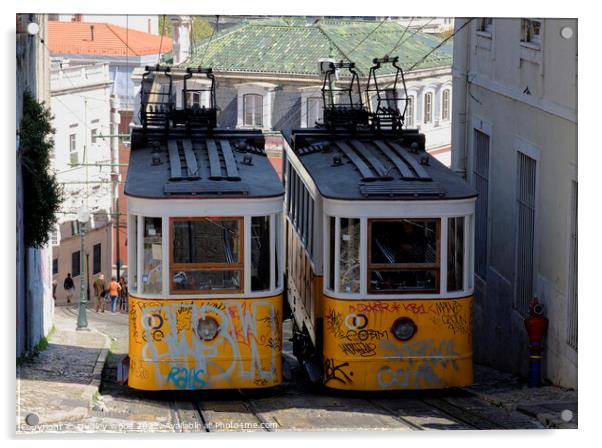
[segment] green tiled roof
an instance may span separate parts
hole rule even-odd
[[[221,71],[256,72],[286,74],[317,75],[317,62],[319,58],[331,57],[337,60],[354,61],[360,75],[367,76],[374,57],[399,56],[401,68],[407,70],[441,42],[440,38],[422,33],[415,33],[394,22],[374,22],[331,20],[320,20],[309,26],[303,19],[291,18],[278,18],[245,22],[218,33],[202,42],[194,48],[192,58],[182,66],[205,66]],[[451,40],[431,54],[417,69],[452,65]],[[380,70],[379,74],[386,74],[387,65]]]

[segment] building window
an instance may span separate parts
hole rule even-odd
[[[399,293],[422,292],[439,293],[439,263],[440,219],[370,219],[368,223],[368,242],[369,246],[368,275],[368,293]]]
[[[521,42],[533,44],[535,46],[539,47],[541,43],[541,21],[533,19],[521,19]]]
[[[322,105],[322,98],[316,97],[311,97],[307,99],[307,108],[306,112],[307,116],[307,127],[314,127],[317,123],[321,123],[322,121],[323,108]]]
[[[478,195],[475,212],[476,216],[475,227],[475,271],[482,279],[486,279],[487,267],[487,244],[488,222],[488,187],[489,165],[489,136],[475,128],[474,133],[474,153],[473,176],[474,185]]]
[[[243,124],[246,126],[259,127],[263,127],[263,96],[255,94],[247,94],[243,96],[243,113],[244,119]]]
[[[144,217],[143,240],[142,292],[147,293],[158,294],[162,292],[162,218]]]
[[[75,220],[73,221],[71,221],[71,236],[78,236],[80,233],[79,221]]]
[[[72,253],[72,264],[71,273],[73,278],[74,278],[80,275],[80,251],[77,251]]]
[[[93,274],[97,274],[97,273],[101,272],[101,243],[100,243],[93,246]]]
[[[54,257],[52,267],[52,271],[53,275],[54,275],[58,274],[59,270],[59,259]]]
[[[222,218],[204,217],[202,218],[173,218],[171,226],[171,263],[170,268],[171,292],[175,294],[196,293],[243,292],[243,262],[242,258],[243,244],[242,232],[243,224],[243,217]]]
[[[406,109],[405,113],[404,120],[406,127],[413,127],[414,125],[414,97],[410,96],[409,95],[406,101]]]
[[[74,165],[79,163],[78,160],[77,144],[76,139],[76,134],[70,134],[69,137],[70,162],[70,164]]]
[[[91,129],[91,143],[94,144],[97,142],[98,129],[94,128],[95,129]]]
[[[478,24],[478,30],[479,32],[491,34],[493,26],[493,19],[488,17],[484,18],[480,18]]]
[[[432,93],[426,93],[424,96],[424,123],[432,123],[432,100],[433,96]]]
[[[444,89],[442,93],[442,114],[441,119],[444,120],[449,120],[450,118],[450,90],[448,89]]]
[[[534,269],[534,250],[536,179],[536,161],[522,153],[518,151],[517,174],[517,192],[516,199],[517,207],[516,226],[517,232],[516,239],[517,243],[516,270],[516,297],[515,308],[524,315],[528,314],[529,305],[533,297]]]

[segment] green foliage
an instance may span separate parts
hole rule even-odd
[[[213,32],[213,27],[206,18],[198,16],[192,16],[191,41],[193,46],[202,40],[209,37]],[[159,33],[165,36],[172,38],[173,34],[172,26],[167,15],[161,15],[159,18]]]
[[[29,91],[25,91],[23,98],[23,114],[19,132],[20,140],[24,202],[24,235],[25,245],[29,247],[40,247],[48,242],[49,234],[57,220],[56,215],[62,201],[62,191],[55,177],[50,171],[50,160],[49,155],[55,145],[52,137],[54,130],[51,125],[52,117],[48,108],[38,102]]]

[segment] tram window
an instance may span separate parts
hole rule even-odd
[[[281,285],[281,268],[280,261],[281,253],[280,244],[282,232],[282,216],[283,215],[279,214],[274,215],[275,221],[275,234],[276,238],[275,249],[275,274],[276,278],[275,284],[278,289]]]
[[[131,292],[137,292],[137,240],[138,231],[137,226],[137,216],[132,215],[129,220],[128,227],[132,235],[128,239],[129,254],[128,257],[128,272],[131,273],[131,277],[129,280],[129,288]]]
[[[437,286],[437,275],[438,271],[432,270],[425,270],[417,271],[413,270],[407,271],[403,270],[397,271],[375,270],[370,270],[370,292],[377,293],[398,292],[423,290],[426,291],[436,290]]]
[[[347,293],[356,293],[360,292],[360,254],[359,250],[360,242],[360,219],[340,218],[340,247],[339,284],[340,292]]]
[[[369,287],[369,292],[438,292],[439,284],[439,249],[440,219],[388,219],[386,220],[369,220],[369,232],[370,256],[368,269]]]
[[[172,269],[172,293],[178,293],[203,292],[220,292],[225,291],[238,292],[242,289],[241,284],[241,271],[237,270],[216,270]]]
[[[186,263],[240,263],[240,219],[204,218],[199,218],[192,220],[174,220],[172,230],[172,245],[173,263],[177,264]]]
[[[464,272],[463,268],[464,260],[464,217],[454,217],[448,219],[448,255],[447,278],[448,291],[457,291],[463,289],[463,284]]]
[[[251,287],[252,291],[261,291],[270,289],[270,239],[269,216],[262,216],[260,217],[252,217],[251,230]]]
[[[144,293],[162,293],[162,218],[156,218],[144,217],[143,240],[143,255],[142,288]]]
[[[242,272],[243,272],[241,231],[242,227],[242,218],[203,218],[173,218],[171,226],[171,262],[170,269],[172,293],[193,293],[227,291],[242,292]]]
[[[329,277],[328,288],[334,292],[334,280],[335,268],[334,270],[335,262],[335,231],[336,217],[329,217],[329,258],[328,256],[329,264]]]

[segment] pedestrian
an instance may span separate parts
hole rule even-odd
[[[109,293],[111,300],[111,309],[113,313],[116,313],[117,299],[122,288],[121,288],[120,284],[116,281],[116,277],[114,276],[113,275],[110,283],[109,286]]]
[[[128,311],[128,292],[127,281],[124,275],[123,274],[120,278],[119,283],[121,287],[120,296],[120,310]]]
[[[96,303],[96,311],[98,314],[99,310],[104,314],[105,308],[104,303],[106,292],[104,277],[105,276],[101,273],[94,282],[93,286],[95,295]]]
[[[67,303],[70,303],[75,291],[75,288],[73,280],[71,276],[71,273],[68,273],[67,276],[64,281],[64,289],[66,293]]]

